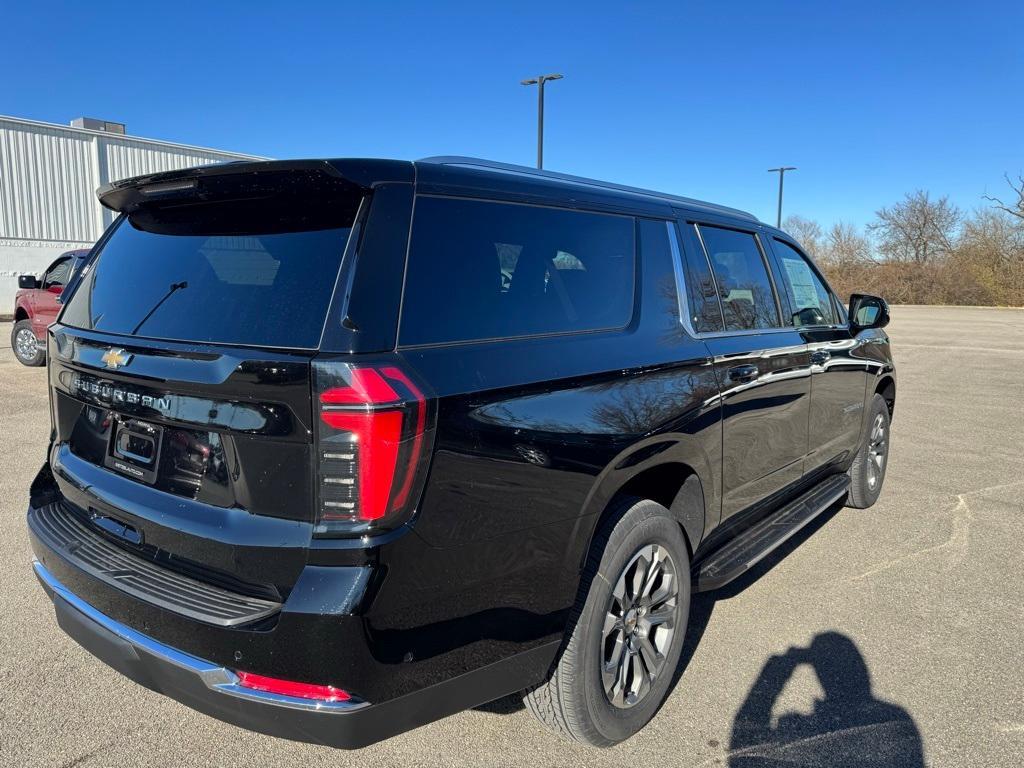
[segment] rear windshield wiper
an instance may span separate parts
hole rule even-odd
[[[187,281],[183,281],[176,283],[172,283],[168,290],[164,295],[132,330],[131,335],[137,334],[140,329],[151,317],[161,305],[177,291],[188,287]]]

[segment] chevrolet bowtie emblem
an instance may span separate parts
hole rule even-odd
[[[100,358],[108,369],[116,369],[128,364],[134,355],[128,353],[122,348],[111,348]]]

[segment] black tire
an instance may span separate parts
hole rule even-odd
[[[688,550],[681,528],[666,509],[652,500],[624,499],[596,536],[585,569],[568,636],[549,679],[525,693],[525,704],[537,719],[552,730],[576,741],[599,747],[612,746],[634,735],[655,715],[665,699],[673,679],[683,645],[689,611],[691,584]],[[625,603],[612,598],[617,588],[637,607],[626,610],[606,637],[606,617],[612,617]],[[641,582],[650,582],[647,593],[619,582],[642,568]],[[614,673],[611,666],[602,668],[607,657],[619,659]],[[660,603],[660,597],[670,593],[674,581],[675,597]],[[618,673],[625,669],[624,664],[630,666],[622,677],[628,684],[620,687]],[[644,568],[643,552],[657,566]],[[606,674],[616,678],[610,689],[605,689]],[[614,705],[606,690],[612,690],[619,703]],[[653,681],[646,671],[656,669]],[[638,688],[629,695],[625,689]],[[640,595],[634,602],[630,594]],[[646,598],[648,608],[641,607]]]
[[[890,413],[885,399],[879,394],[875,394],[871,401],[866,430],[861,445],[848,473],[851,480],[846,506],[861,509],[869,508],[878,500],[884,482],[890,446]]]
[[[25,319],[15,323],[11,335],[11,347],[18,361],[27,366],[41,366],[45,361],[45,351],[35,344],[36,337],[32,329],[30,320]],[[31,348],[24,342],[29,336],[31,340]]]

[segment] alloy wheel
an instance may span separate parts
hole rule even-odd
[[[886,457],[887,440],[886,427],[883,414],[879,413],[875,416],[870,435],[868,449],[867,482],[870,489],[874,490],[880,482],[884,472]]]
[[[649,544],[640,549],[628,562],[615,582],[605,615],[602,636],[601,672],[603,689],[610,703],[619,708],[629,708],[643,700],[650,691],[653,683],[665,670],[665,663],[676,629],[678,585],[676,567],[668,551],[658,544]]]

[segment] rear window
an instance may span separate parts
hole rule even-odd
[[[626,326],[632,315],[635,273],[634,222],[630,217],[513,204],[421,196],[417,198],[403,304],[400,339],[406,346],[618,328]]]
[[[121,219],[63,311],[62,322],[72,327],[158,339],[295,348],[317,348],[350,228],[335,220],[321,229],[315,219],[297,226],[294,219],[275,223],[274,215],[224,215],[223,207],[209,217],[196,205],[190,215],[171,218],[150,212]]]

